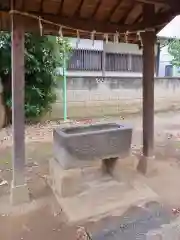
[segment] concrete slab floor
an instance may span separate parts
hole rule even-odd
[[[77,223],[86,222],[90,220],[97,220],[108,215],[110,216],[119,214],[120,216],[129,206],[159,199],[157,194],[145,184],[143,183],[143,179],[140,175],[136,173],[136,167],[134,163],[134,158],[128,159],[122,160],[118,160],[113,172],[113,176],[102,172],[101,166],[85,168],[82,169],[82,175],[80,169],[74,170],[63,170],[59,163],[55,160],[50,160],[50,177],[53,183],[53,191],[70,224]],[[66,196],[64,191],[62,195],[62,187],[71,190]],[[61,178],[62,176],[68,177],[68,181]],[[123,174],[121,170],[123,167]],[[72,182],[76,184],[73,186]]]
[[[175,218],[171,211],[167,209],[163,206],[160,204],[156,202],[150,202],[141,207],[132,207],[127,210],[122,216],[118,218],[116,225],[113,226],[109,224],[105,225],[100,231],[94,234],[93,233],[92,239],[95,240],[117,240],[121,239],[126,240],[135,240],[133,239],[143,240],[147,239],[148,232],[152,230],[152,229],[156,229],[160,228],[163,224],[168,224],[175,219]],[[153,240],[157,239],[159,238],[155,238],[155,234]],[[171,239],[174,240],[176,239]]]

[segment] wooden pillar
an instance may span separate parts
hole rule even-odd
[[[155,40],[155,32],[151,31],[147,31],[142,35],[143,41],[143,155],[147,157],[152,157],[154,154],[154,80],[155,58],[154,52]]]
[[[143,88],[143,156],[139,163],[138,169],[142,172],[145,173],[147,170],[147,160],[150,158],[154,156],[154,84],[155,62],[155,55],[154,51],[155,45],[155,37],[156,39],[155,31],[151,30],[147,30],[141,34],[143,45],[143,84],[142,82]],[[154,7],[155,6],[151,5],[150,6],[145,4],[144,9],[144,21],[148,21],[153,18],[154,11]]]
[[[12,15],[11,19],[12,29],[11,38],[12,42],[11,46],[12,78],[12,120],[13,142],[12,158],[13,170],[13,176],[11,196],[11,200],[13,204],[21,203],[28,200],[28,192],[27,187],[25,181],[25,140],[24,133],[25,129],[24,114],[24,88],[25,84],[24,77],[24,31],[23,27],[16,17]]]

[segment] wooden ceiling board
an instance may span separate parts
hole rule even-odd
[[[24,4],[23,2],[24,7],[24,11],[28,11],[39,12],[41,7],[41,0],[32,0],[34,1],[30,0],[24,0]]]
[[[99,0],[84,0],[80,11],[80,17],[84,18],[88,19],[86,18],[92,18],[90,17],[94,14],[94,10],[95,11],[98,4],[99,4]]]
[[[47,0],[43,0],[42,9],[42,11],[47,13],[50,14],[48,13],[53,14],[58,14],[59,9],[61,4],[61,0],[50,0],[52,1]]]
[[[101,0],[101,5],[97,11],[95,16],[94,17],[96,20],[101,21],[106,21],[108,18],[109,20],[109,18],[114,11],[115,7],[116,9],[117,4],[119,4],[119,0],[110,0],[112,1],[107,0],[103,0],[102,2]]]
[[[138,17],[142,12],[142,4],[136,4],[135,7],[133,7],[131,11],[129,13],[125,21],[125,24],[131,24],[136,21],[136,20]]]
[[[124,16],[125,12],[126,14],[128,10],[129,11],[133,5],[135,1],[136,0],[121,0],[119,5],[116,9],[115,11],[112,15],[110,21],[116,23],[120,21]]]
[[[80,3],[81,5],[81,0],[72,0],[74,1],[70,0],[64,0],[63,6],[62,9],[62,15],[66,16],[71,17],[75,14],[76,11],[79,6]]]

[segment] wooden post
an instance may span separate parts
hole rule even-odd
[[[154,53],[155,39],[155,32],[151,31],[148,31],[143,34],[143,88],[143,155],[148,157],[152,157],[154,154],[154,79],[155,57]]]
[[[154,155],[154,84],[155,56],[154,52],[155,44],[155,37],[156,39],[155,31],[151,30],[147,30],[141,34],[143,45],[143,156],[139,163],[138,168],[141,172],[145,173],[147,170],[147,162],[148,158],[152,158]],[[145,4],[144,9],[144,20],[147,21],[153,17],[154,11],[154,7],[155,6],[151,5],[150,6]]]
[[[13,14],[11,18],[12,28],[11,38],[12,42],[11,52],[12,64],[12,119],[13,141],[12,161],[13,167],[13,176],[11,196],[11,200],[13,204],[16,204],[27,201],[29,199],[28,190],[25,181],[25,143],[24,132],[25,128],[24,117],[24,87],[25,83],[24,78],[24,31],[23,27],[18,20]]]

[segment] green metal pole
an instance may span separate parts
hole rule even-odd
[[[66,54],[65,47],[64,47],[63,62],[63,113],[64,121],[68,120],[67,119],[67,85],[66,70]]]

